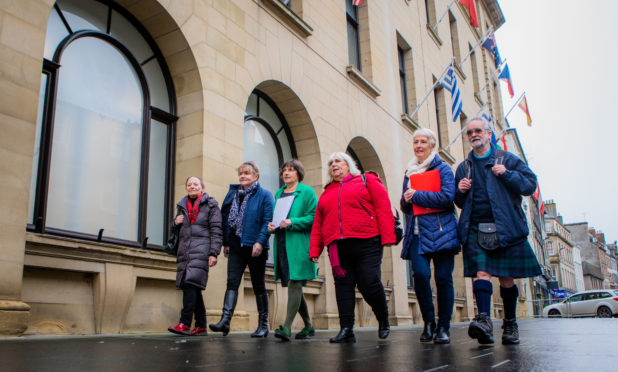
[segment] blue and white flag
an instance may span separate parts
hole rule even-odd
[[[440,83],[441,85],[451,93],[452,103],[452,111],[453,121],[457,121],[461,111],[462,107],[462,103],[460,90],[458,85],[456,76],[452,64],[444,78]]]

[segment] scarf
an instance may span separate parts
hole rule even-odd
[[[199,210],[199,206],[204,194],[205,193],[201,193],[195,200],[192,206],[191,201],[187,195],[187,207],[189,220],[190,224],[194,223],[197,217]]]
[[[419,164],[417,157],[413,156],[411,160],[408,162],[406,170],[406,176],[408,177],[413,174],[416,174],[425,172],[437,154],[437,151],[432,151],[430,155],[423,162]]]
[[[242,238],[242,225],[244,214],[248,199],[256,192],[259,184],[256,181],[252,186],[245,190],[241,187],[237,190],[234,198],[232,204],[230,211],[229,218],[230,227],[235,229],[235,235]],[[245,196],[241,204],[240,202],[240,196]]]
[[[336,241],[334,241],[328,245],[328,251],[331,265],[334,278],[344,278],[346,275],[346,271],[341,266],[338,254],[338,249]]]

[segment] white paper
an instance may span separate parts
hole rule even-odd
[[[295,197],[294,195],[290,196],[284,197],[278,199],[275,205],[273,216],[273,223],[278,229],[282,220],[287,218],[288,215]]]

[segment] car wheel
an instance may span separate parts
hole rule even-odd
[[[600,318],[611,318],[613,314],[612,315],[612,311],[609,308],[605,306],[602,306],[598,308],[597,312],[597,316]]]
[[[553,309],[549,311],[548,316],[548,317],[552,318],[556,318],[561,317],[561,313],[557,310]]]

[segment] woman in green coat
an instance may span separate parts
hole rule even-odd
[[[283,287],[288,287],[288,293],[287,316],[284,324],[275,331],[275,337],[289,342],[291,335],[291,325],[297,313],[301,315],[305,325],[303,329],[294,337],[298,339],[305,339],[315,334],[315,330],[311,322],[307,305],[302,289],[306,281],[317,278],[316,264],[309,259],[309,251],[310,235],[317,204],[317,200],[314,190],[310,187],[300,183],[304,177],[304,167],[300,161],[294,159],[286,162],[280,169],[280,176],[285,184],[275,193],[275,211],[279,202],[285,203],[284,198],[293,198],[287,216],[277,226],[272,221],[268,227],[269,231],[275,235],[273,248],[275,280],[281,279]]]

